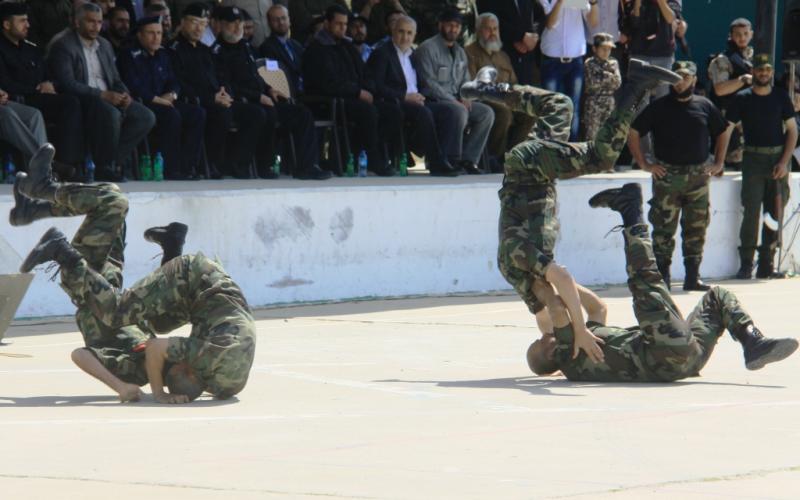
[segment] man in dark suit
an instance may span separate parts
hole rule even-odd
[[[436,121],[456,120],[448,106],[428,101],[418,92],[416,72],[411,61],[412,46],[416,33],[416,22],[411,18],[403,14],[392,25],[391,42],[381,44],[371,55],[367,64],[368,73],[375,85],[376,97],[399,104],[403,114],[408,145],[412,151],[425,157],[426,165],[432,176],[458,176],[457,170],[449,164],[439,142],[436,130]]]
[[[75,12],[76,26],[51,45],[47,59],[49,70],[55,81],[57,90],[80,97],[85,117],[92,117],[93,125],[88,131],[90,149],[96,166],[95,176],[98,180],[125,181],[122,173],[114,168],[114,164],[121,165],[127,160],[136,146],[155,125],[155,116],[152,111],[132,99],[115,66],[113,49],[110,43],[99,36],[102,25],[102,9],[95,4],[88,3],[78,6]]]
[[[277,61],[286,76],[294,96],[298,96],[303,92],[302,63],[304,48],[300,43],[289,37],[291,22],[288,9],[282,5],[275,4],[267,12],[267,18],[271,33],[259,48],[259,53],[261,57]]]
[[[543,22],[545,18],[544,11],[536,0],[477,0],[478,13],[491,12],[498,17],[500,28],[500,37],[503,44],[503,49],[509,56],[520,85],[533,85],[535,80],[538,80],[537,51],[540,27],[533,25]]]

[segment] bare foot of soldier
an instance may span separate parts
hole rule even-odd
[[[140,400],[143,395],[143,393],[139,387],[133,384],[129,384],[125,383],[118,392],[119,396],[120,402],[124,403],[127,402],[135,402]]]

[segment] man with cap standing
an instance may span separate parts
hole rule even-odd
[[[731,22],[727,49],[711,61],[708,68],[708,76],[711,83],[711,99],[725,115],[730,102],[738,91],[750,87],[752,83],[752,64],[753,48],[749,45],[753,36],[753,32],[750,21],[744,18],[738,18]],[[732,134],[726,161],[729,165],[732,164],[740,170],[744,144],[741,126],[737,126]]]
[[[740,268],[737,274],[737,279],[751,279],[758,232],[759,218],[763,205],[763,212],[775,221],[779,220],[789,197],[789,176],[792,153],[795,149],[798,135],[793,106],[786,90],[771,86],[774,73],[771,58],[766,54],[757,54],[753,59],[753,70],[752,87],[736,94],[729,104],[727,119],[734,124],[742,123],[745,143],[742,165],[742,189],[741,198],[744,211],[740,232]],[[761,243],[756,278],[768,278],[774,275],[773,263],[778,241],[777,226],[769,227],[766,217],[761,234]]]
[[[122,78],[135,98],[141,99],[144,104],[156,114],[156,125],[157,145],[164,157],[164,175],[166,179],[175,180],[193,179],[198,169],[201,157],[202,139],[206,118],[206,114],[202,107],[195,103],[188,103],[180,98],[180,85],[172,69],[172,65],[166,49],[162,48],[163,27],[159,16],[142,18],[136,24],[136,42],[132,48],[122,51],[117,61]]]
[[[0,4],[0,21],[2,25],[2,36],[0,36],[0,87],[8,93],[13,100],[18,100],[39,110],[46,121],[55,125],[50,132],[50,141],[56,146],[58,159],[67,168],[58,172],[68,178],[85,159],[82,111],[78,97],[57,92],[53,83],[49,80],[46,69],[43,51],[35,44],[28,40],[29,26],[26,4],[6,1]]]
[[[262,131],[264,118],[257,104],[253,104],[235,101],[229,92],[227,83],[218,79],[217,70],[211,50],[200,41],[208,24],[209,8],[203,3],[197,2],[186,7],[183,11],[177,35],[169,47],[173,68],[181,89],[181,95],[189,102],[198,103],[206,110],[206,146],[209,160],[211,164],[211,176],[217,178],[221,176],[220,170],[242,172],[247,170],[255,152],[255,148]],[[237,125],[237,133],[228,141],[228,135],[234,121]]]
[[[632,124],[628,142],[634,160],[653,176],[653,197],[650,201],[649,220],[653,226],[653,247],[659,270],[666,284],[670,286],[670,266],[675,245],[674,236],[680,218],[682,233],[682,250],[686,272],[683,286],[684,290],[708,290],[709,286],[700,281],[699,271],[707,227],[710,221],[709,204],[709,180],[711,175],[721,175],[731,130],[721,113],[708,99],[693,94],[696,83],[696,65],[690,61],[678,61],[672,66],[675,72],[682,76],[682,80],[670,86],[670,94],[656,100],[646,107]],[[656,163],[647,162],[640,144],[641,137],[652,132],[654,138]],[[710,139],[715,139],[714,164],[707,163]]]

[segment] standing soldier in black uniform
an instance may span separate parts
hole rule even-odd
[[[219,178],[222,174],[216,169],[222,169],[230,173],[242,173],[247,172],[263,127],[264,118],[258,105],[234,101],[229,92],[227,84],[218,80],[214,59],[209,47],[200,42],[207,25],[210,11],[206,4],[198,2],[189,5],[183,11],[178,33],[169,48],[174,70],[181,88],[182,95],[189,102],[198,102],[206,111],[206,146],[211,167],[212,177]],[[233,141],[228,142],[227,137],[235,121],[237,132]],[[226,156],[226,148],[230,154]]]
[[[293,135],[296,156],[293,174],[296,178],[324,180],[331,177],[330,172],[322,171],[316,164],[317,146],[313,115],[305,106],[288,102],[290,96],[285,95],[267,85],[258,73],[255,50],[243,37],[243,20],[240,8],[234,7],[223,7],[220,12],[221,30],[216,42],[210,49],[215,56],[218,74],[221,80],[229,82],[231,95],[236,99],[259,104],[266,121],[257,152],[258,175],[263,178],[272,178],[276,177],[271,168],[276,154],[275,141],[275,129],[279,123]]]
[[[52,130],[48,131],[49,140],[57,147],[59,163],[66,164],[68,171],[82,164],[85,158],[82,113],[79,99],[72,95],[57,93],[54,84],[48,80],[43,50],[28,40],[29,25],[26,4],[6,1],[0,4],[0,19],[3,34],[0,38],[0,87],[4,90],[15,100],[23,100],[25,104],[40,110],[47,122],[56,124]],[[58,173],[69,176],[71,172],[62,170]]]
[[[136,41],[132,47],[121,52],[117,60],[117,65],[123,80],[135,98],[141,99],[144,104],[156,114],[155,131],[158,139],[157,144],[164,157],[164,175],[166,179],[179,180],[192,179],[199,166],[201,155],[202,139],[206,118],[205,110],[198,104],[185,102],[179,98],[180,86],[173,70],[167,50],[161,47],[163,35],[161,17],[155,16],[140,19],[137,23],[136,34]]]

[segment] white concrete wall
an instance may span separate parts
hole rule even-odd
[[[283,303],[375,297],[493,291],[510,289],[497,271],[496,258],[499,175],[443,181],[426,177],[390,180],[336,179],[321,184],[286,181],[251,184],[202,183],[128,184],[131,206],[128,221],[126,283],[130,284],[158,266],[158,248],[140,237],[147,227],[177,220],[190,225],[185,251],[218,256],[254,306]],[[594,192],[634,180],[644,183],[646,200],[651,190],[646,176],[635,173],[588,177],[559,183],[560,215],[562,230],[555,258],[567,266],[579,281],[586,284],[623,283],[625,278],[621,236],[615,233],[604,236],[620,219],[609,210],[591,210],[586,202]],[[740,176],[730,175],[712,181],[712,218],[701,271],[705,277],[731,277],[737,269]],[[36,276],[16,316],[21,317],[71,314],[74,310],[63,291],[41,271]],[[2,223],[0,234],[23,257],[50,225],[56,225],[69,234],[75,233],[81,218],[43,220],[21,229]],[[0,213],[7,213],[13,204],[8,188],[0,196]],[[683,276],[679,243],[672,270],[677,279]],[[787,227],[787,239],[798,222],[796,216]],[[141,191],[153,187],[170,191],[153,192]],[[791,199],[790,210],[797,208],[798,198]],[[793,193],[798,193],[797,178],[793,179]]]

